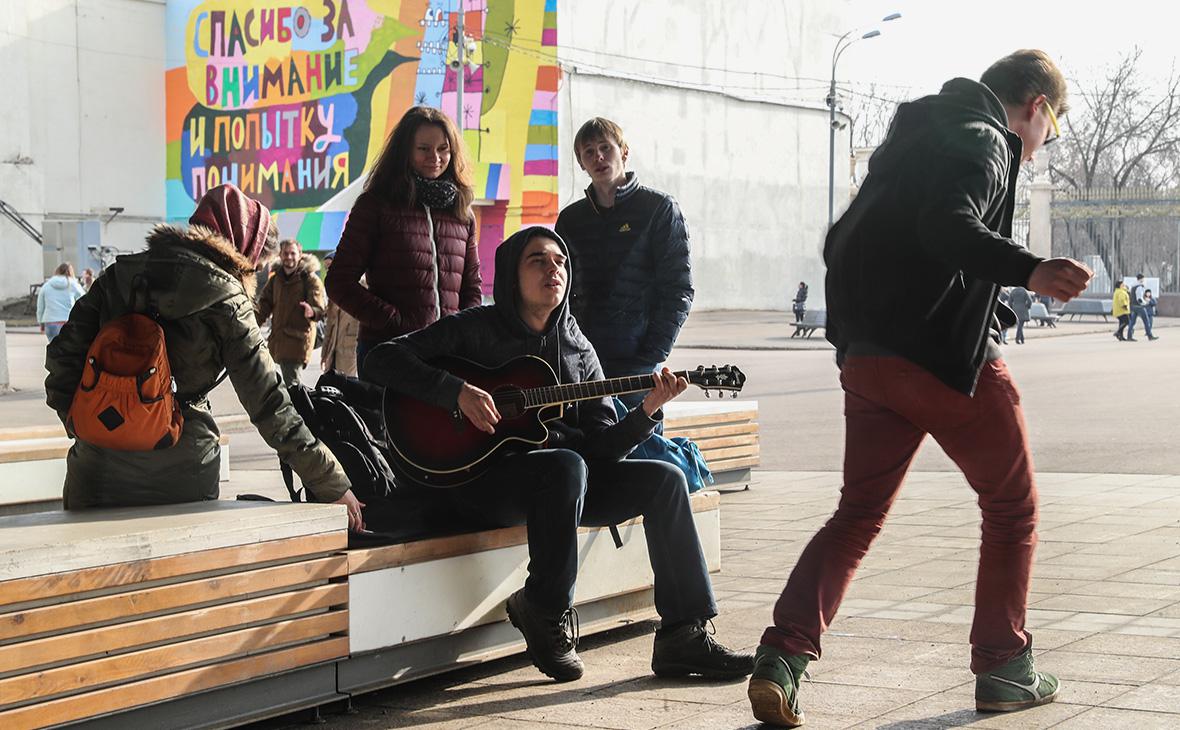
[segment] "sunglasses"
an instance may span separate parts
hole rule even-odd
[[[1044,140],[1043,145],[1048,145],[1058,140],[1060,136],[1060,129],[1057,117],[1051,105],[1046,101],[1044,105],[1053,129]]]

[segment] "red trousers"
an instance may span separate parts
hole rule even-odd
[[[845,392],[846,443],[843,486],[837,511],[808,544],[774,608],[774,624],[765,631],[761,643],[791,653],[820,658],[820,637],[834,618],[857,567],[882,526],[921,441],[929,433],[960,468],[977,496],[982,513],[982,536],[971,641],[971,670],[976,673],[990,671],[1022,653],[1029,640],[1024,628],[1031,568],[1036,541],[1037,501],[1032,462],[1019,395],[1002,360],[984,364],[974,398],[949,388],[927,371],[899,357],[850,357],[845,360],[840,379]]]

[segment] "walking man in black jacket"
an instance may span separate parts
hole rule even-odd
[[[578,277],[572,284],[570,309],[598,354],[607,378],[651,372],[666,360],[689,313],[694,294],[687,229],[678,204],[671,196],[639,184],[635,173],[624,171],[629,149],[619,125],[598,116],[586,122],[576,133],[574,147],[579,164],[591,178],[584,197],[562,210],[554,227],[568,246]],[[638,394],[621,398],[630,408],[635,406],[643,396]]]
[[[789,728],[803,723],[798,684],[808,662],[820,658],[820,635],[831,623],[859,563],[881,528],[906,472],[926,433],[934,436],[977,493],[983,519],[971,656],[977,710],[1008,712],[1054,700],[1058,679],[1034,669],[1031,636],[1025,629],[1027,595],[1036,537],[1037,502],[1033,469],[1019,395],[1001,358],[996,340],[1000,324],[1014,325],[1013,313],[996,300],[1001,285],[1020,286],[1066,301],[1082,292],[1092,273],[1075,260],[1039,258],[1010,239],[1019,165],[1058,136],[1057,115],[1066,112],[1066,84],[1060,71],[1043,51],[1019,51],[990,66],[979,83],[961,78],[947,82],[939,94],[900,105],[883,144],[872,156],[864,186],[826,238],[827,338],[836,346],[845,396],[846,440],[843,489],[837,511],[803,551],[774,610],[774,623],[763,634],[748,692],[755,718]]]
[[[683,473],[665,462],[623,459],[661,422],[663,405],[686,389],[688,383],[665,368],[652,376],[654,388],[619,422],[609,398],[585,400],[566,406],[560,419],[548,422],[550,436],[544,447],[503,454],[485,475],[459,488],[432,492],[459,514],[487,527],[528,526],[529,564],[526,585],[507,600],[508,616],[525,637],[530,658],[542,672],[559,681],[575,680],[583,675],[583,664],[576,652],[576,614],[571,609],[578,561],[577,527],[614,525],[642,514],[655,585],[655,604],[663,622],[656,635],[651,669],[661,677],[698,676],[732,680],[750,674],[753,656],[730,651],[713,640],[704,626],[717,612],[707,568],[694,523]],[[597,355],[568,311],[566,291],[572,273],[565,244],[551,230],[532,226],[513,235],[497,248],[493,305],[471,308],[373,349],[363,366],[367,379],[449,410],[457,410],[477,428],[493,434],[501,416],[489,393],[429,364],[441,356],[460,357],[492,367],[527,354],[545,359],[564,384],[603,379]]]

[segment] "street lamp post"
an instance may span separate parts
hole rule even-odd
[[[835,139],[838,126],[836,119],[836,69],[839,58],[846,49],[859,40],[874,38],[881,35],[880,30],[874,29],[855,37],[849,38],[860,29],[855,28],[842,34],[837,41],[832,55],[830,86],[826,101],[830,109],[829,134],[829,174],[828,229],[830,230],[834,222],[834,180],[835,158]],[[887,22],[901,18],[901,13],[892,13],[882,18],[882,22]]]

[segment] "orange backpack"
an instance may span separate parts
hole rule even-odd
[[[146,451],[168,448],[176,444],[183,428],[183,420],[167,354],[163,329],[151,316],[129,312],[102,325],[87,353],[82,376],[68,414],[67,427],[78,439],[103,448],[125,451]]]

